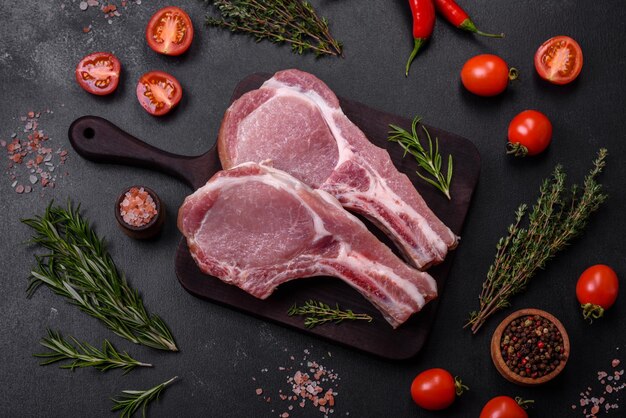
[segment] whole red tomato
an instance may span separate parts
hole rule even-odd
[[[509,124],[508,133],[508,153],[517,156],[536,155],[544,151],[550,143],[552,138],[552,125],[547,116],[540,112],[535,110],[525,110],[513,118]]]
[[[461,71],[461,81],[467,90],[477,95],[487,97],[498,95],[506,89],[509,82],[517,77],[517,70],[509,68],[506,62],[501,58],[495,55],[487,54],[482,54],[469,59],[464,65]]]
[[[524,405],[525,401],[517,400],[507,396],[499,396],[492,399],[486,403],[481,412],[479,418],[528,418],[528,414],[522,407],[520,404]]]
[[[417,375],[413,381],[411,387],[411,394],[412,398],[417,405],[427,410],[441,410],[450,406],[454,401],[457,395],[460,395],[467,387],[461,384],[460,380],[456,379],[446,370],[439,368],[434,368],[425,371]]]
[[[617,298],[619,290],[619,283],[617,275],[613,269],[605,265],[599,264],[587,268],[582,274],[578,280],[576,287],[576,292],[577,298],[582,308],[585,319],[596,319],[602,317],[605,310],[610,308],[615,302]]]

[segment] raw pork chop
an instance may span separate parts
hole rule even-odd
[[[277,73],[259,89],[247,93],[233,103],[224,116],[218,139],[219,154],[222,166],[226,169],[247,161],[262,162],[270,159],[272,166],[285,171],[314,188],[324,190],[337,198],[344,207],[368,217],[391,237],[412,264],[421,269],[443,261],[448,251],[457,245],[457,236],[434,215],[407,177],[396,169],[386,151],[372,144],[359,129],[343,113],[336,96],[323,82],[312,75],[298,70],[287,70]]]
[[[330,276],[339,277],[357,290],[380,310],[387,321],[396,328],[437,295],[436,284],[430,275],[409,267],[397,257],[370,232],[361,221],[343,209],[337,200],[326,192],[312,189],[288,174],[273,168],[253,163],[245,163],[235,168],[217,173],[206,185],[187,197],[178,214],[178,226],[185,237],[194,260],[203,272],[217,277],[227,283],[235,285],[258,298],[267,298],[279,284],[295,279],[316,276]]]

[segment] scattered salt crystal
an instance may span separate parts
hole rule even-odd
[[[26,193],[30,193],[32,190],[31,186],[27,186],[29,185],[25,186],[24,191]]]
[[[256,394],[259,395],[261,395],[263,392],[262,388],[257,388],[256,390]]]
[[[33,175],[30,175],[29,180],[31,184],[33,184],[37,183],[38,179],[37,176]]]
[[[22,194],[23,193],[25,188],[24,187],[23,185],[19,185],[15,188],[15,192],[19,194]]]
[[[81,1],[79,5],[80,10],[84,11],[87,10],[88,6],[87,2],[85,1]]]
[[[15,187],[17,184],[17,180],[16,180],[12,183],[11,187],[14,188],[15,188]]]
[[[87,0],[87,4],[91,7],[96,6],[98,6],[99,3],[98,0]]]

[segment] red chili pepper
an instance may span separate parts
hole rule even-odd
[[[477,29],[475,25],[466,12],[453,0],[434,0],[437,11],[448,21],[458,28],[480,35],[490,37],[495,37],[499,38],[504,37],[504,34],[493,34],[485,33]]]
[[[435,8],[432,0],[409,0],[413,19],[413,26],[414,48],[410,56],[406,65],[406,76],[408,76],[410,66],[417,53],[420,48],[430,37],[433,31],[435,23]]]

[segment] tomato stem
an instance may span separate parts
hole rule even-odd
[[[580,305],[583,310],[583,316],[585,320],[589,320],[591,324],[594,319],[600,319],[603,315],[605,310],[601,306],[590,303]]]
[[[455,392],[457,396],[461,396],[464,392],[464,391],[469,390],[469,387],[463,384],[461,380],[457,375],[454,380],[455,382]]]
[[[518,142],[513,143],[509,142],[507,145],[507,154],[512,155],[516,157],[526,157],[528,154],[528,150],[525,146]]]
[[[524,399],[520,397],[516,397],[515,400],[519,406],[525,409],[527,409],[529,405],[534,403],[534,400],[524,400]]]
[[[508,77],[511,82],[517,80],[519,77],[519,72],[516,68],[512,67],[509,70],[509,72]]]

